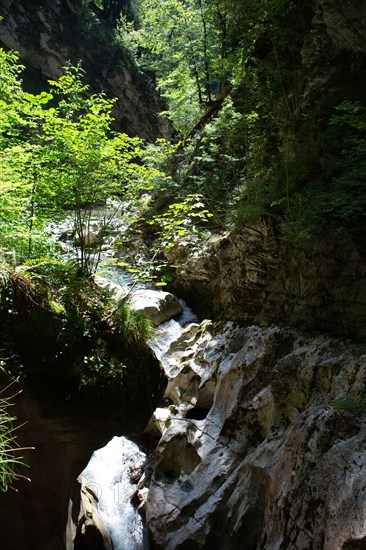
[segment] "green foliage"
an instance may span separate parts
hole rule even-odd
[[[317,178],[302,191],[298,190],[290,198],[290,206],[293,215],[286,220],[283,225],[285,233],[290,239],[297,234],[306,239],[314,240],[320,235],[324,238],[348,238],[363,239],[366,228],[366,190],[364,176],[366,168],[365,152],[366,144],[366,108],[363,102],[357,101],[346,101],[336,106],[322,137],[326,156],[324,173],[321,180]]]
[[[154,246],[157,251],[165,251],[174,248],[182,239],[180,238],[195,235],[200,237],[200,232],[199,225],[207,221],[212,215],[205,207],[200,194],[192,194],[187,196],[180,202],[175,202],[169,205],[166,211],[161,214],[155,216],[147,222],[157,227],[156,233],[157,239]]]
[[[254,222],[262,215],[282,214],[289,210],[292,181],[298,177],[291,163],[294,149],[294,138],[300,115],[300,100],[304,82],[301,70],[301,47],[311,8],[289,0],[263,0],[254,4],[248,0],[213,2],[194,0],[177,1],[143,0],[140,4],[140,29],[131,33],[142,51],[143,58],[157,73],[159,87],[169,106],[168,115],[181,133],[187,134],[209,107],[218,104],[217,112],[207,118],[202,118],[191,141],[179,150],[171,167],[174,182],[187,193],[201,192],[219,220],[237,225]],[[231,89],[231,96],[222,103],[223,97]]]
[[[346,101],[336,107],[336,113],[331,119],[330,124],[342,130],[341,149],[340,156],[334,161],[334,175],[331,182],[333,190],[327,194],[328,206],[324,213],[327,221],[331,223],[333,227],[340,231],[346,230],[358,235],[364,235],[366,228],[366,188],[365,183],[366,161],[365,155],[366,145],[366,105],[360,102]]]
[[[151,326],[142,315],[131,311],[126,303],[117,308],[109,296],[96,286],[90,276],[97,266],[102,240],[92,247],[88,240],[93,209],[111,198],[121,197],[130,201],[139,200],[139,195],[165,179],[159,169],[151,163],[140,139],[113,133],[110,128],[113,100],[107,100],[103,94],[89,95],[88,88],[82,81],[84,74],[80,66],[66,68],[63,76],[57,81],[50,81],[50,93],[37,95],[24,93],[20,84],[17,56],[0,51],[2,75],[0,135],[0,201],[1,255],[13,264],[11,269],[4,267],[2,274],[0,318],[6,328],[2,335],[3,342],[21,350],[22,374],[37,393],[64,397],[91,386],[106,387],[114,379],[123,380],[126,365],[131,366],[131,355],[145,349],[145,340],[151,333]],[[47,224],[65,217],[65,208],[72,208],[79,251],[73,260],[57,257],[54,240],[47,232]],[[104,218],[101,236],[106,232],[116,208]]]
[[[65,263],[53,258],[44,258],[38,261],[33,260],[9,273],[1,289],[0,319],[5,328],[2,334],[2,342],[19,349],[19,360],[22,365],[21,373],[29,388],[41,397],[50,396],[58,398],[75,397],[92,388],[101,392],[117,383],[117,387],[123,387],[125,375],[131,377],[131,368],[146,352],[146,339],[152,335],[152,326],[141,313],[131,310],[126,300],[116,304],[109,293],[95,285],[94,280],[81,275],[77,265],[69,262]]]
[[[14,482],[20,479],[31,480],[18,472],[21,466],[22,470],[27,465],[23,462],[23,458],[19,453],[27,449],[20,448],[16,440],[16,431],[19,427],[14,424],[17,419],[9,413],[9,409],[12,405],[10,399],[1,395],[15,383],[11,382],[7,387],[3,388],[0,392],[0,490],[4,492],[13,487]]]
[[[231,99],[227,98],[219,113],[186,147],[184,153],[176,169],[175,178],[188,192],[198,192],[202,194],[212,210],[216,212],[216,217],[222,217],[224,211],[233,206],[237,194],[236,190],[243,184],[243,172],[246,160],[247,145],[246,140],[250,116],[246,116],[236,110]]]
[[[206,105],[215,100],[226,80],[227,73],[225,43],[226,30],[225,15],[218,1],[194,0],[142,0],[139,5],[138,16],[141,28],[130,32],[130,40],[135,43],[140,52],[140,64],[154,71],[158,79],[158,88],[169,107],[165,113],[172,121],[176,129],[185,135],[200,117]]]
[[[136,261],[136,255],[130,262],[122,262],[118,264],[134,275],[136,281],[153,281],[155,286],[164,286],[172,281],[175,268],[177,267],[175,260],[178,249],[185,249],[187,254],[193,254],[200,250],[205,237],[204,227],[213,215],[204,205],[202,194],[190,194],[179,200],[178,197],[166,196],[167,204],[161,205],[157,196],[158,204],[155,210],[153,201],[146,213],[147,217],[140,216],[137,221],[137,225],[132,225],[130,229],[133,233],[129,238],[135,241],[139,226],[144,228],[145,236],[141,240],[148,238],[146,233],[152,241],[142,263]],[[128,237],[123,246],[128,246]]]
[[[134,375],[135,361],[140,361],[145,352],[146,340],[152,335],[153,327],[141,312],[132,310],[126,299],[116,304],[112,301],[104,298],[103,302],[105,309],[101,314],[96,327],[96,319],[89,328],[91,339],[85,355],[74,362],[73,369],[74,376],[77,380],[78,392],[92,391],[101,394],[106,390],[113,391],[124,386]]]
[[[349,395],[342,400],[333,402],[332,405],[336,410],[341,411],[345,411],[349,412],[353,414],[362,414],[366,412],[366,396],[357,397]]]
[[[98,265],[102,240],[92,246],[89,238],[93,208],[106,203],[108,198],[117,196],[134,201],[143,190],[152,188],[159,173],[157,169],[143,164],[141,158],[143,153],[142,142],[139,138],[132,138],[124,134],[114,134],[110,128],[112,120],[111,111],[115,100],[106,99],[103,94],[88,95],[88,86],[83,83],[84,72],[80,66],[68,67],[58,81],[50,81],[50,92],[37,95],[25,94],[19,83],[19,67],[16,63],[16,54],[7,54],[0,49],[0,56],[4,78],[2,97],[4,115],[0,120],[0,189],[1,209],[0,213],[1,251],[21,263],[28,259],[51,253],[53,245],[45,231],[48,222],[62,218],[66,208],[72,209],[74,214],[74,228],[78,245],[76,257],[80,270],[88,274],[93,273]],[[107,217],[99,234],[103,236],[111,219]]]
[[[365,105],[357,85],[332,90],[322,99],[308,86],[309,70],[304,63],[303,52],[313,16],[313,5],[291,0],[262,0],[254,4],[248,0],[215,2],[175,1],[144,0],[141,4],[141,28],[135,35],[158,74],[158,83],[169,105],[169,115],[182,134],[192,127],[211,100],[218,97],[216,93],[229,81],[231,93],[213,119],[208,117],[193,137],[177,150],[168,169],[172,176],[171,195],[201,193],[215,216],[215,220],[239,228],[265,218],[279,226],[283,237],[291,241],[313,241],[317,239],[361,238],[365,231]],[[209,80],[205,72],[208,66]]]
[[[117,304],[117,306],[111,310],[113,332],[124,340],[127,346],[131,347],[144,341],[151,337],[153,332],[153,328],[150,322],[141,312],[132,310],[126,299]]]

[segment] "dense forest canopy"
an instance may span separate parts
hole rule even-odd
[[[248,1],[165,0],[101,1],[83,3],[83,16],[91,34],[110,33],[110,25],[115,26],[114,39],[134,62],[138,71],[153,79],[166,104],[165,115],[173,124],[173,143],[178,144],[175,153],[167,146],[164,162],[161,157],[162,143],[157,148],[153,164],[172,178],[170,202],[196,192],[202,195],[214,215],[212,222],[236,225],[256,223],[261,218],[270,219],[289,240],[312,241],[321,233],[322,238],[359,238],[364,230],[363,150],[365,142],[364,80],[361,69],[363,56],[342,50],[327,61],[331,65],[351,68],[340,83],[334,69],[320,78],[324,60],[317,49],[312,59],[311,29],[316,5],[296,0],[262,0],[254,4]],[[28,120],[19,125],[34,129],[36,116],[27,115]],[[37,186],[46,196],[48,183]],[[93,18],[99,19],[101,26],[90,25]],[[29,147],[25,155],[21,155],[23,165],[30,153]],[[37,108],[43,117],[46,110],[40,104]],[[44,144],[37,143],[38,151],[45,150]],[[37,100],[46,104],[47,94]],[[57,168],[55,164],[50,179],[55,177]],[[38,180],[48,170],[43,170],[36,176]],[[104,97],[105,107],[113,105]],[[105,135],[107,121],[103,114]],[[322,79],[325,85],[313,84]],[[37,150],[33,142],[32,156]],[[28,213],[29,221],[36,218]],[[27,190],[33,188],[29,180]],[[47,196],[39,200],[47,203]]]
[[[179,148],[170,169],[183,192],[201,192],[214,212],[228,223],[251,224],[263,217],[280,227],[284,237],[300,242],[314,242],[321,234],[321,239],[360,238],[365,230],[365,196],[364,183],[365,109],[364,98],[365,82],[362,69],[362,55],[341,49],[321,52],[311,41],[315,3],[292,0],[233,1],[177,0],[141,0],[134,5],[138,23],[133,28],[122,24],[119,30],[139,66],[155,73],[159,90],[167,104],[166,116],[172,121],[178,140],[183,140],[184,146]],[[337,69],[342,73],[341,81],[337,76]],[[228,210],[234,213],[232,218],[226,214]],[[334,67],[328,73],[323,67]]]

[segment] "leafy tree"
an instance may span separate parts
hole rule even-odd
[[[113,26],[116,26],[124,8],[127,9],[129,6],[129,2],[125,0],[98,0],[92,3],[92,8],[97,14],[101,15],[104,19],[112,21]]]
[[[14,250],[15,243],[29,238],[29,232],[34,226],[34,194],[37,163],[32,160],[38,156],[39,146],[34,138],[38,131],[39,125],[39,119],[43,117],[43,105],[50,100],[51,96],[43,92],[37,96],[23,92],[19,75],[23,67],[17,63],[18,59],[17,54],[0,49],[0,181],[0,199],[1,203],[0,222],[2,237],[2,252],[8,252]]]
[[[122,197],[126,200],[136,196],[151,185],[158,170],[145,167],[140,159],[142,152],[142,140],[122,134],[115,134],[110,130],[112,106],[115,100],[109,100],[102,94],[88,96],[88,87],[82,83],[83,71],[80,66],[65,68],[65,74],[57,81],[50,81],[50,93],[37,95],[25,94],[19,83],[19,68],[14,54],[9,55],[2,52],[2,59],[6,86],[3,84],[2,107],[6,115],[2,115],[0,160],[2,167],[0,185],[2,207],[0,215],[0,226],[3,230],[2,237],[3,253],[20,254],[20,260],[26,256],[39,255],[39,241],[49,243],[45,234],[45,228],[48,222],[64,215],[65,208],[72,209],[74,216],[74,228],[80,252],[76,258],[82,272],[91,274],[96,268],[99,260],[100,248],[91,247],[89,236],[93,209],[105,203],[108,197]],[[100,232],[100,238],[107,227],[110,219],[106,218]]]
[[[220,93],[222,86],[226,79],[226,24],[225,15],[218,1],[209,2],[205,0],[141,0],[138,14],[141,28],[133,33],[138,46],[144,50],[144,61],[148,67],[154,70],[158,78],[158,87],[168,104],[169,109],[166,113],[180,132],[186,134],[195,124],[207,107]]]

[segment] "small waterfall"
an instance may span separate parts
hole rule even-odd
[[[168,351],[170,344],[178,338],[185,326],[191,323],[198,323],[198,318],[186,304],[184,301],[179,299],[182,308],[182,312],[178,319],[173,319],[161,324],[156,328],[153,339],[148,343],[161,363],[164,365],[166,361],[166,352]]]
[[[148,546],[146,530],[142,518],[131,502],[131,497],[137,486],[130,480],[130,473],[143,464],[146,459],[146,454],[142,452],[136,444],[124,437],[115,436],[106,446],[94,452],[86,468],[81,475],[87,480],[88,484],[98,498],[98,505],[99,511],[105,525],[109,531],[115,550],[146,550]]]
[[[143,519],[138,511],[131,503],[131,498],[137,487],[130,479],[130,473],[146,461],[146,456],[136,444],[124,437],[115,437],[104,447],[94,452],[86,468],[81,474],[87,481],[89,486],[98,497],[98,508],[103,521],[109,531],[115,550],[148,550],[147,532]],[[158,326],[153,339],[149,344],[162,364],[166,361],[165,354],[172,342],[178,337],[184,326],[193,322],[197,322],[197,318],[182,300],[182,315],[176,320],[172,319]],[[121,284],[121,273],[115,272],[113,279],[119,278]]]
[[[135,443],[125,437],[119,437],[115,436],[106,446],[94,452],[87,466],[81,474],[98,499],[98,508],[101,517],[110,534],[115,550],[148,550],[147,531],[142,517],[136,508],[131,502],[131,496],[135,495],[136,485],[131,481],[130,474],[141,466],[146,460],[146,456]],[[184,302],[180,300],[182,308],[182,313],[178,319],[173,319],[158,326],[149,345],[163,365],[167,362],[166,354],[171,343],[178,338],[183,328],[190,323],[198,322],[197,318]],[[108,280],[130,291],[142,293],[148,288],[154,287],[143,283],[133,283],[133,276],[117,266],[111,261],[114,235],[111,240],[102,250],[99,272]],[[67,252],[75,253],[72,237],[67,243]],[[120,221],[117,217],[114,221],[116,235],[120,227]],[[69,219],[63,228],[66,235],[71,226]],[[101,210],[95,212],[96,221],[105,212]],[[51,228],[55,234],[60,234],[60,225],[55,228]]]
[[[130,480],[130,473],[146,461],[146,454],[141,451],[137,445],[125,437],[119,437],[115,436],[106,446],[94,452],[86,468],[81,474],[87,481],[88,485],[98,497],[98,509],[105,525],[109,531],[115,550],[148,550],[147,532],[143,519],[131,502],[131,496],[135,493],[136,485]],[[197,318],[182,300],[181,303],[183,311],[178,319],[165,322],[157,327],[153,340],[150,344],[160,361],[164,364],[165,354],[171,343],[178,337],[184,326],[192,322],[196,322]]]

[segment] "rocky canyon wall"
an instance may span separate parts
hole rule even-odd
[[[156,449],[156,464],[146,504],[146,514],[154,548],[168,550],[189,549],[260,550],[336,550],[366,547],[365,407],[366,357],[362,349],[322,337],[311,338],[276,327],[264,329],[257,326],[241,328],[232,323],[214,323],[205,320],[201,325],[189,325],[167,352],[169,382],[166,395],[171,404],[168,408],[156,410],[150,429],[159,427],[163,435]]]
[[[57,79],[62,73],[62,67],[70,62],[74,65],[81,61],[86,73],[86,78],[93,92],[104,91],[108,97],[114,97],[118,99],[113,111],[116,121],[116,129],[151,140],[155,139],[163,130],[157,114],[162,108],[153,87],[146,75],[140,74],[123,48],[116,46],[113,40],[113,29],[100,22],[92,12],[86,15],[86,4],[77,0],[6,0],[0,4],[0,46],[20,52],[20,61],[27,67],[24,76],[24,86],[34,92],[46,87],[48,79]]]
[[[180,249],[180,264],[174,289],[185,298],[202,317],[224,318],[245,324],[258,323],[264,326],[273,323],[332,334],[362,339],[366,337],[366,269],[364,252],[354,244],[310,247],[292,246],[281,240],[269,226],[263,224],[253,228],[244,228],[239,234],[216,237],[199,256],[190,257],[186,250]]]

